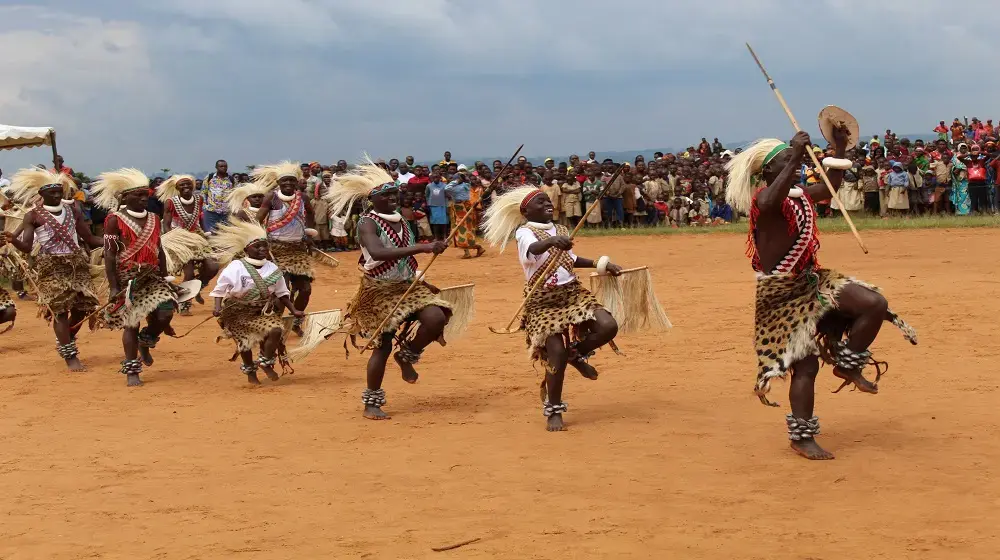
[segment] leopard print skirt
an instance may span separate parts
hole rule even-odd
[[[17,251],[11,244],[0,249],[0,278],[4,278],[11,282],[25,281],[25,276],[21,267],[14,257],[7,255],[7,251]],[[29,257],[21,255],[22,259],[30,262]]]
[[[270,250],[273,260],[285,274],[313,279],[314,273],[312,266],[312,260],[309,254],[308,248],[304,242],[295,242],[295,243],[270,240]]]
[[[50,320],[46,306],[56,315],[77,311],[89,314],[98,308],[99,302],[91,277],[89,260],[80,252],[69,255],[53,255],[41,253],[36,257],[34,270],[37,280],[37,287],[39,292],[38,303],[43,309],[43,316]]]
[[[2,287],[0,287],[0,311],[3,311],[9,308],[16,308],[15,303],[9,292]]]
[[[242,302],[237,299],[229,299],[224,302],[219,324],[224,333],[217,340],[229,339],[235,342],[239,352],[252,351],[265,339],[269,332],[276,328],[283,330],[282,343],[287,335],[282,318],[270,308],[265,312],[266,303],[258,301],[250,302]]]
[[[155,311],[162,309],[171,309],[176,310],[177,306],[175,294],[168,282],[161,277],[155,271],[143,276],[132,289],[128,297],[128,304],[117,302],[99,315],[97,326],[113,330],[120,330],[127,327],[137,328],[145,318]],[[131,271],[119,270],[119,278],[124,290],[127,281],[140,275],[139,268]]]
[[[344,327],[353,342],[359,336],[368,339],[372,338],[374,331],[388,315],[396,303],[409,287],[411,281],[377,280],[363,275],[358,291],[348,305],[344,317]],[[382,334],[396,332],[400,326],[413,321],[417,313],[429,306],[441,307],[449,318],[451,314],[451,304],[444,300],[427,283],[419,283],[400,304],[382,330]],[[382,344],[381,336],[375,336],[371,346],[378,349]]]
[[[818,328],[822,319],[838,308],[837,298],[845,286],[853,284],[881,293],[877,287],[829,269],[816,269],[797,274],[782,274],[758,277],[755,304],[755,345],[758,367],[754,392],[763,404],[777,406],[766,398],[772,378],[785,378],[793,363],[810,356],[818,356],[829,351],[828,346],[838,341],[843,332],[838,333],[837,340],[825,334]],[[912,343],[917,339],[914,330],[897,317],[892,321]]]
[[[577,280],[568,284],[536,290],[526,305],[520,326],[526,331],[526,341],[533,360],[537,360],[544,356],[546,340],[553,335],[567,335],[572,341],[576,336],[574,332],[582,323],[595,319],[595,311],[602,308],[592,293],[582,286]]]

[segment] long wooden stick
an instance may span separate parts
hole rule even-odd
[[[399,307],[404,300],[424,277],[439,255],[435,254],[424,268],[422,275],[415,277],[408,288],[396,303],[380,324],[375,330],[365,347],[359,352],[363,354],[369,349],[376,339],[376,337],[381,337],[382,330]],[[481,196],[479,204],[481,204],[482,199],[490,195],[518,155],[523,148],[523,143],[515,152],[501,170],[492,180]],[[475,206],[472,211],[468,212],[460,223],[453,228],[445,243],[450,244],[460,229],[471,217],[475,212]]]
[[[490,331],[496,334],[511,334],[518,331],[511,329],[520,314],[534,293],[540,286],[553,273],[558,262],[558,258],[561,251],[556,249],[543,272],[531,287],[521,304],[504,329],[496,329],[489,327]],[[585,223],[588,216],[599,203],[601,199],[609,190],[623,170],[626,164],[622,164],[615,172],[595,201],[585,213],[569,236],[572,240]]]
[[[620,274],[624,274],[639,271],[648,269],[648,266],[642,266],[638,267],[631,268],[625,269],[620,270]],[[601,276],[597,272],[593,272],[590,276]]]
[[[320,256],[324,257],[328,259],[333,262],[335,266],[340,266],[340,261],[328,253],[327,252],[314,248],[312,250]]]
[[[479,542],[482,538],[476,538],[468,540],[462,542],[447,546],[437,547],[432,547],[431,551],[439,552],[443,552],[453,550],[465,546]]]
[[[865,245],[849,214],[846,210],[831,182],[828,177],[826,172],[811,148],[806,150],[816,169],[840,210],[858,243],[865,254],[868,254],[868,250]],[[746,45],[752,56],[765,77],[770,87],[776,96],[780,104],[797,132],[802,130],[776,85],[763,66],[759,58],[751,47],[748,42]]]

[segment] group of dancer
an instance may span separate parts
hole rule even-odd
[[[219,277],[210,293],[224,337],[234,340],[248,382],[257,383],[260,368],[271,381],[279,378],[275,365],[288,359],[285,346],[290,331],[300,333],[314,277],[311,261],[314,216],[298,187],[302,172],[296,163],[257,167],[253,182],[241,185],[230,195],[230,220],[209,237],[200,230],[200,210],[191,176],[172,176],[158,191],[170,218],[163,239],[176,230],[186,232],[164,249],[158,217],[146,212],[149,182],[137,169],[102,174],[94,186],[95,202],[109,211],[103,240],[91,236],[71,199],[73,184],[65,175],[27,169],[14,176],[15,197],[30,208],[20,229],[1,238],[32,259],[25,272],[39,293],[38,302],[53,323],[59,353],[71,370],[81,370],[76,340],[84,320],[93,315],[103,327],[123,330],[124,372],[129,386],[141,384],[142,368],[153,364],[152,352],[163,333],[175,337],[170,321],[181,297],[174,275],[206,284],[218,273]],[[893,313],[876,287],[818,266],[819,241],[814,205],[832,197],[825,187],[797,188],[802,159],[811,139],[801,132],[787,144],[778,140],[759,140],[729,162],[728,203],[749,216],[748,254],[757,277],[755,340],[759,368],[754,392],[766,405],[771,380],[792,373],[787,429],[793,450],[810,459],[833,458],[815,441],[820,429],[814,410],[814,384],[821,360],[834,366],[834,374],[863,392],[876,393],[882,369],[869,350],[884,320],[894,323],[914,345],[916,333]],[[408,384],[418,382],[417,365],[431,343],[445,344],[444,334],[454,308],[418,270],[417,255],[444,253],[448,243],[417,244],[416,234],[399,213],[398,187],[390,175],[377,165],[362,165],[332,180],[326,200],[333,216],[362,200],[368,209],[358,220],[361,284],[344,310],[342,330],[361,351],[371,349],[362,396],[363,416],[376,420],[388,419],[383,382],[390,356]],[[593,381],[600,374],[588,360],[604,345],[614,345],[619,323],[581,282],[576,269],[587,268],[615,277],[623,271],[607,257],[592,260],[577,255],[567,228],[552,223],[553,203],[541,189],[526,186],[491,198],[482,227],[487,241],[502,248],[513,238],[526,283],[521,323],[532,360],[543,361],[542,410],[548,431],[563,431],[567,405],[562,392],[567,365]],[[110,303],[101,312],[84,247],[103,247]],[[0,319],[13,321],[13,301],[0,291]],[[835,131],[834,148],[840,158],[846,150],[845,130]],[[842,183],[843,173],[832,169],[828,175],[835,190]],[[874,383],[862,375],[869,363],[878,368]]]

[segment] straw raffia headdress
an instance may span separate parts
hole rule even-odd
[[[765,166],[789,146],[780,140],[776,139],[762,139],[756,141],[730,160],[725,168],[728,173],[728,181],[726,191],[726,202],[738,212],[749,213],[757,188],[763,185],[762,171]]]
[[[190,183],[193,188],[196,184],[196,180],[193,176],[180,174],[181,175],[173,175],[158,186],[156,190],[156,195],[159,200],[164,203],[168,200],[180,195],[179,185],[186,181]]]
[[[149,188],[149,179],[142,171],[132,168],[123,168],[116,171],[102,173],[92,187],[93,200],[99,206],[107,210],[115,211],[119,209],[121,196],[136,190]]]
[[[273,189],[277,186],[280,179],[287,177],[293,178],[297,181],[302,179],[303,175],[299,163],[288,161],[283,161],[276,164],[256,166],[252,171],[251,176],[255,182],[265,187],[269,190]]]
[[[226,199],[231,214],[238,214],[243,210],[247,200],[249,197],[257,194],[266,195],[271,189],[263,184],[257,182],[241,183],[240,186],[230,192]]]
[[[535,187],[521,187],[494,198],[484,216],[484,228],[485,238],[492,246],[500,246],[502,252],[516,230],[526,222],[522,212],[525,205],[533,198],[544,192]]]
[[[213,257],[221,266],[225,266],[232,261],[235,255],[245,250],[245,248],[256,243],[267,241],[267,232],[261,225],[255,222],[249,222],[238,220],[234,222],[227,222],[219,225],[210,240]]]
[[[332,180],[325,199],[330,205],[330,215],[338,215],[346,209],[351,207],[356,200],[374,195],[387,193],[398,189],[391,175],[368,158],[365,163],[356,167],[347,173],[338,175]]]
[[[62,189],[63,198],[70,196],[76,184],[69,175],[61,173],[54,173],[44,169],[30,168],[20,169],[12,178],[10,192],[12,201],[21,204],[31,204],[39,197],[40,191],[49,187]]]

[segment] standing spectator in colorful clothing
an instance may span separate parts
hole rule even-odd
[[[937,134],[937,139],[940,141],[947,141],[949,129],[945,124],[945,121],[940,121],[938,126],[932,130]]]
[[[956,145],[960,143],[964,140],[965,127],[956,116],[950,128],[951,132],[951,136],[952,144]]]
[[[203,182],[202,194],[205,198],[204,211],[204,232],[213,233],[219,223],[225,222],[229,214],[229,209],[227,201],[229,194],[236,186],[232,178],[228,173],[228,163],[221,159],[216,162],[216,172],[207,176]]]
[[[624,206],[623,195],[626,187],[623,175],[628,172],[627,167],[615,180],[608,188],[607,192],[602,202],[602,213],[606,227],[624,227]],[[616,166],[612,160],[609,158],[602,163],[603,170],[602,183],[607,184],[610,180],[614,173]]]
[[[426,188],[425,197],[428,205],[431,228],[436,241],[443,241],[448,237],[449,231],[449,222],[447,209],[448,205],[446,186],[442,181],[440,173],[436,171],[430,175],[430,182]]]
[[[964,154],[963,161],[967,168],[969,197],[971,204],[971,211],[977,213],[985,213],[989,211],[990,207],[988,192],[986,163],[987,165],[988,157],[982,151],[979,145],[973,144],[969,153]]]
[[[604,185],[599,174],[599,167],[595,164],[590,164],[588,168],[588,176],[586,181],[582,185],[582,193],[585,204],[585,209],[590,212],[587,216],[587,224],[594,226],[602,223],[602,216],[601,205],[599,197]],[[595,205],[596,203],[597,207],[590,211],[591,207]]]
[[[951,155],[946,158],[939,158],[932,162],[930,168],[935,176],[935,188],[931,202],[933,207],[932,210],[936,215],[948,211],[950,200],[950,191],[952,180],[952,174]]]
[[[562,224],[561,219],[561,189],[558,183],[555,179],[555,173],[551,170],[546,170],[544,174],[541,189],[549,198],[553,205],[553,223]]]

